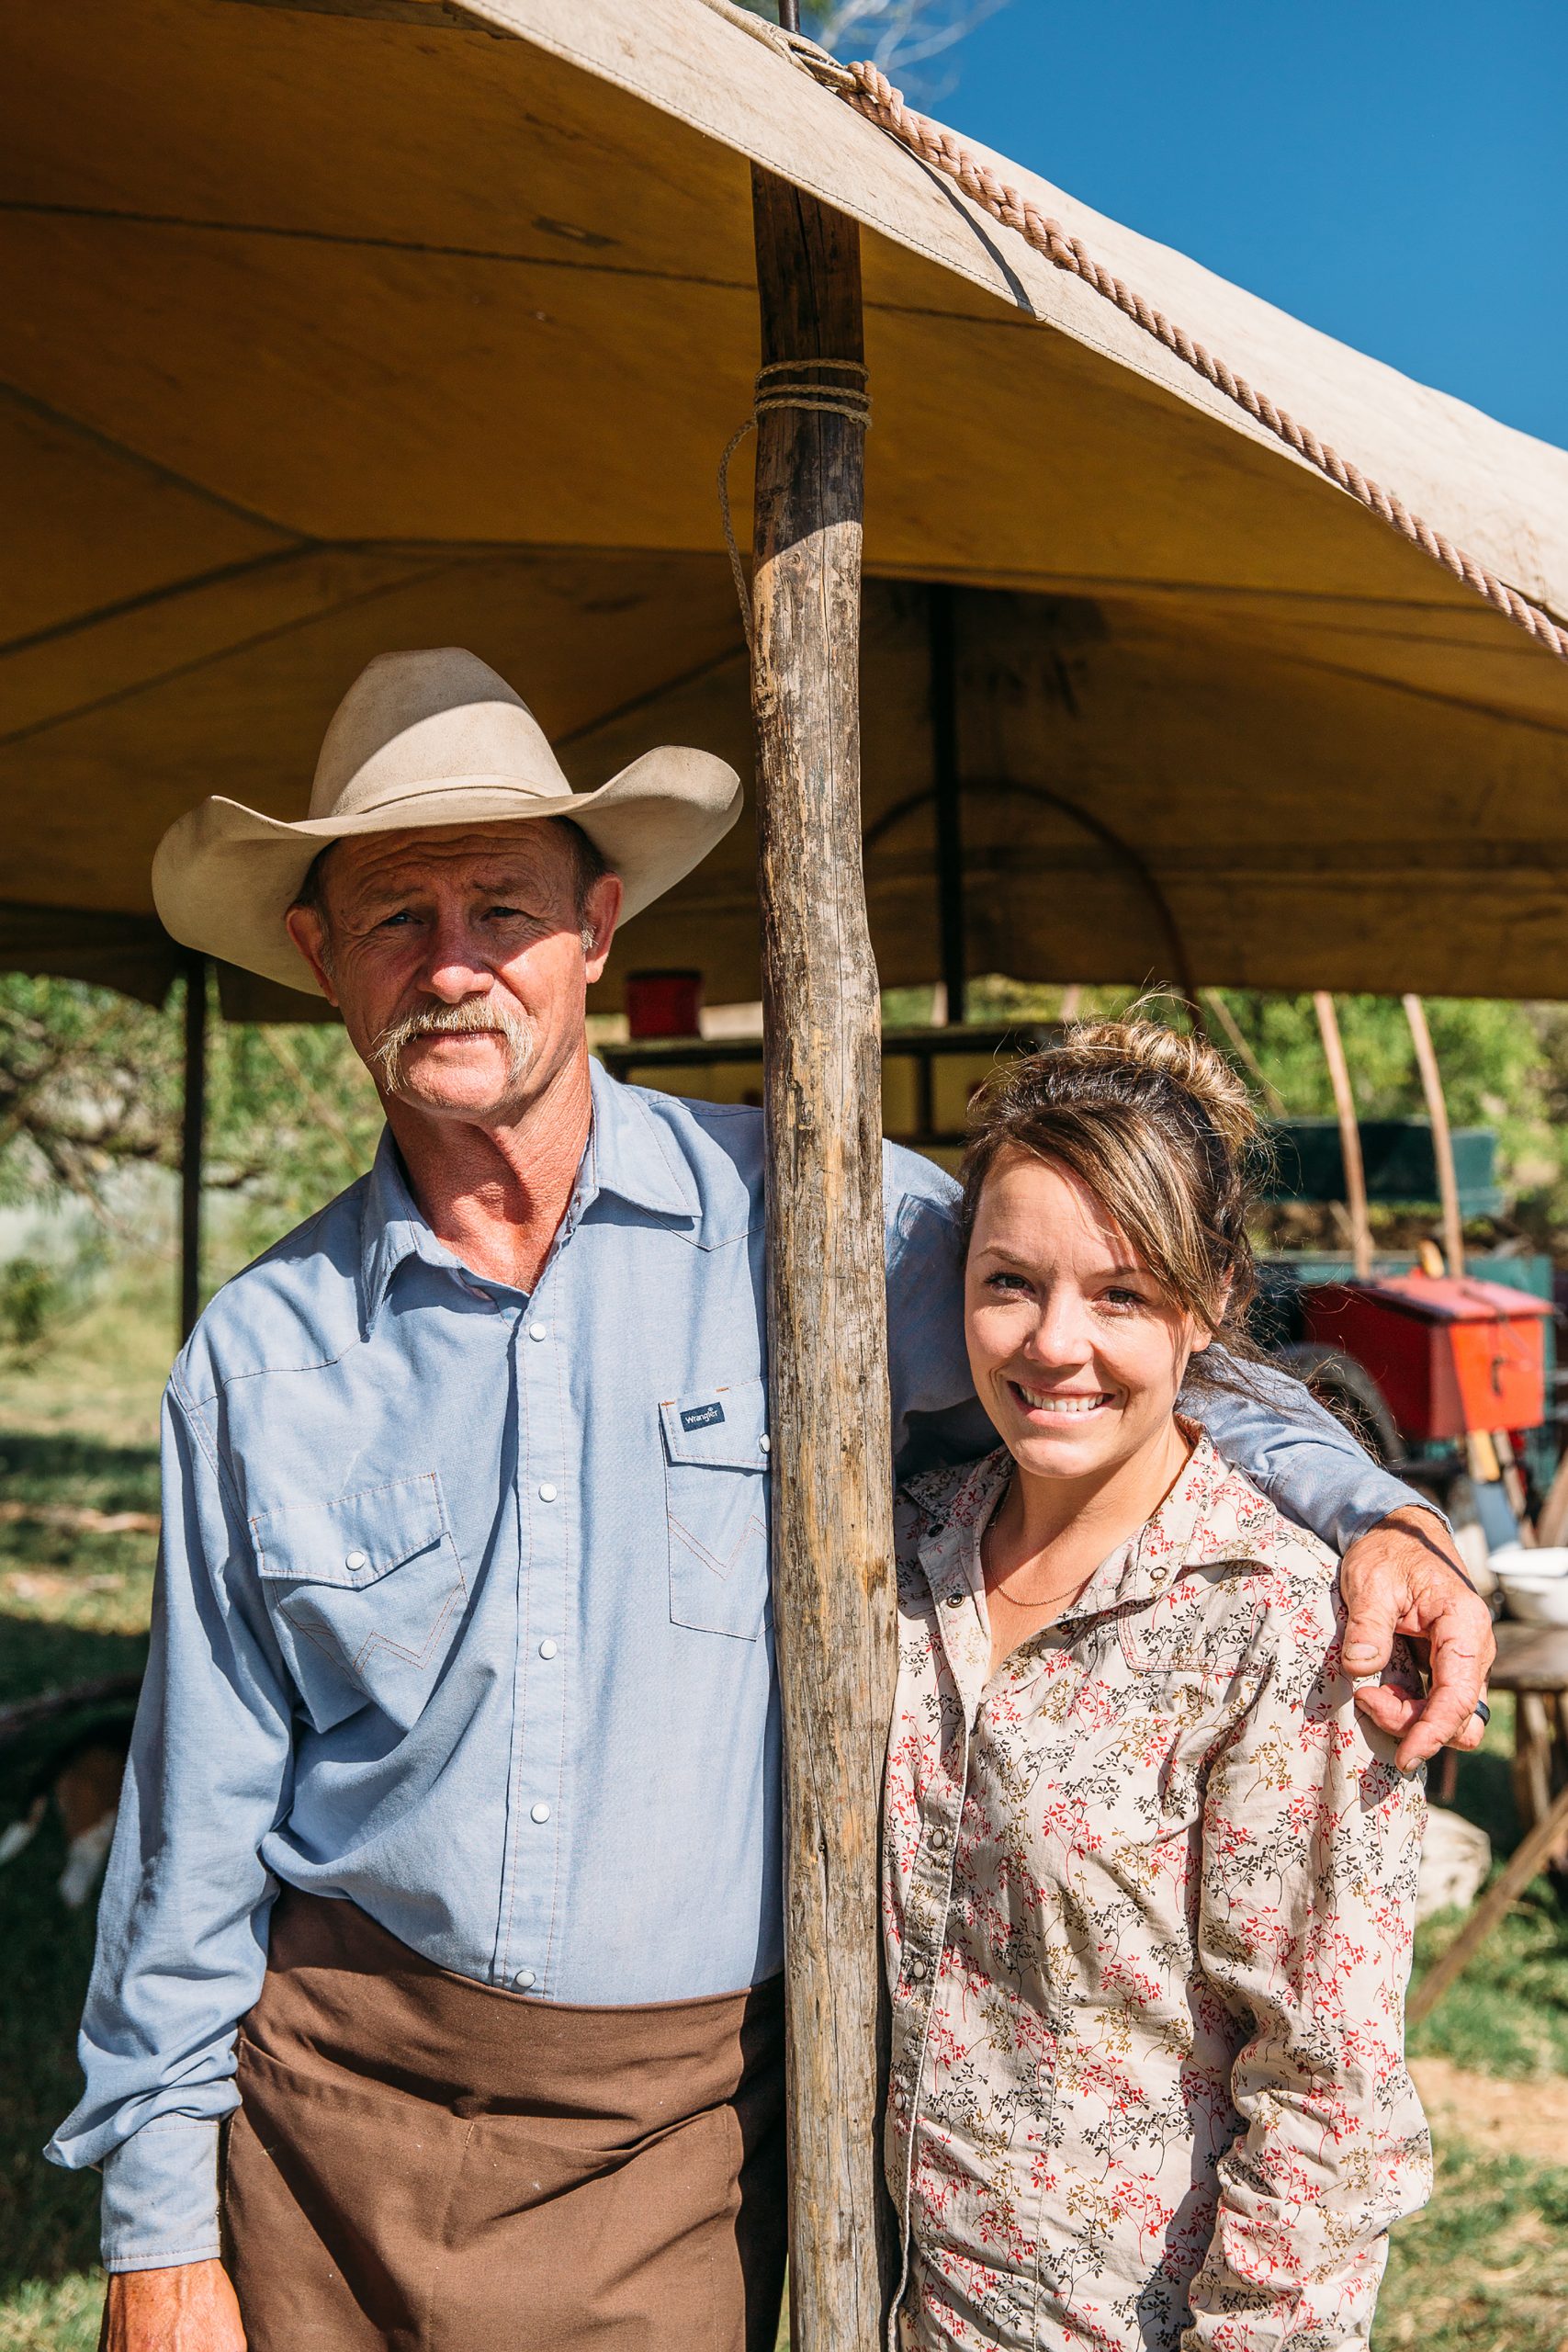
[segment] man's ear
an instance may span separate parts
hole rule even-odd
[[[608,873],[594,883],[587,896],[582,916],[582,933],[587,981],[591,986],[602,977],[612,946],[625,892],[619,876]]]
[[[286,912],[285,921],[291,940],[310,968],[329,1002],[336,1007],[340,1004],[332,981],[330,957],[327,952],[325,924],[320,912],[315,908],[294,906]]]

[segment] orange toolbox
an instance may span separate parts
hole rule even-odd
[[[1536,1428],[1545,1420],[1545,1326],[1555,1311],[1549,1302],[1516,1289],[1486,1281],[1409,1273],[1371,1283],[1314,1285],[1303,1295],[1309,1335],[1360,1363],[1378,1383],[1400,1431],[1409,1439],[1446,1439],[1478,1431],[1517,1431]]]

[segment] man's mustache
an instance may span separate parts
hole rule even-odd
[[[513,1084],[523,1076],[535,1047],[535,1030],[527,1016],[502,998],[492,996],[468,998],[454,1005],[432,1005],[413,1010],[386,1026],[372,1043],[369,1057],[389,1092],[399,1092],[403,1078],[403,1056],[412,1041],[427,1035],[491,1034],[503,1037],[508,1050],[508,1082]]]

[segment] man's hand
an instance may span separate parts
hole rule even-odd
[[[116,2274],[109,2280],[99,2352],[246,2352],[246,2340],[233,2288],[220,2261],[212,2259],[166,2268]]]
[[[1346,1671],[1355,1677],[1377,1674],[1387,1663],[1396,1632],[1428,1643],[1431,1688],[1424,1702],[1388,1687],[1370,1686],[1357,1692],[1357,1706],[1384,1732],[1400,1739],[1396,1761],[1406,1770],[1448,1745],[1465,1751],[1480,1746],[1484,1728],[1475,1708],[1495,1654],[1489,1613],[1464,1577],[1450,1534],[1436,1515],[1410,1507],[1393,1514],[1350,1545],[1342,1561],[1341,1587],[1349,1614],[1342,1650]]]

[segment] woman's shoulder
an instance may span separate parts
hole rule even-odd
[[[1314,1672],[1336,1645],[1345,1613],[1339,1591],[1339,1555],[1314,1534],[1289,1519],[1247,1476],[1205,1446],[1207,1459],[1196,1462],[1196,1502],[1179,1573],[1167,1588],[1173,1621],[1197,1613],[1211,1641],[1238,1645],[1258,1662],[1267,1657],[1280,1675],[1292,1657],[1309,1661]]]
[[[1308,1530],[1288,1518],[1244,1471],[1224,1460],[1204,1439],[1197,1469],[1197,1508],[1188,1550],[1187,1566],[1199,1567],[1249,1566],[1270,1572],[1281,1583],[1332,1589],[1337,1579],[1340,1555]]]

